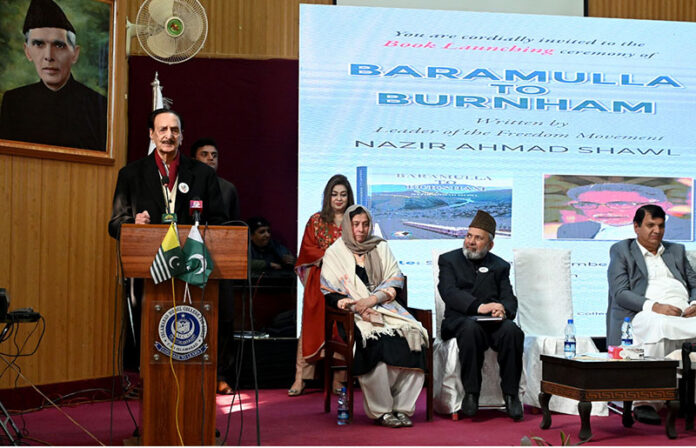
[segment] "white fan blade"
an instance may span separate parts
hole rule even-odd
[[[166,22],[169,18],[173,16],[173,10],[174,0],[153,0],[149,5],[149,11],[150,15],[155,22],[159,24],[164,26]]]
[[[176,39],[170,37],[164,29],[158,33],[147,38],[147,45],[154,54],[162,58],[168,58],[175,54],[176,48]]]
[[[194,42],[199,39],[203,31],[203,18],[197,13],[193,11],[189,10],[184,11],[183,8],[179,13],[180,17],[184,23],[184,37]]]

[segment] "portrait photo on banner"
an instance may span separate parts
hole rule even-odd
[[[110,119],[108,110],[111,74],[109,64],[111,51],[113,0],[1,0],[0,5],[0,78],[0,143],[6,153],[14,147],[19,152],[31,150],[50,151],[52,146],[90,152],[108,152],[107,137]]]
[[[693,241],[693,178],[560,175],[544,175],[544,239],[594,240],[619,240],[636,237],[633,227],[633,220],[636,210],[643,205],[651,204],[660,206],[665,212],[666,216],[664,239],[674,241]]]

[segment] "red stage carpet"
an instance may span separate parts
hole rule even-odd
[[[296,398],[288,398],[285,390],[260,390],[259,397],[261,445],[500,445],[519,446],[522,436],[541,436],[553,445],[560,445],[560,430],[570,435],[573,443],[578,442],[579,417],[554,414],[552,426],[548,431],[539,429],[541,414],[533,414],[526,408],[524,421],[515,423],[499,410],[480,411],[474,419],[464,418],[456,422],[437,414],[431,423],[426,422],[424,393],[420,398],[413,428],[390,429],[376,426],[363,414],[361,393],[356,391],[355,418],[351,425],[340,427],[336,425],[335,403],[330,414],[323,413],[323,395],[316,390]],[[676,445],[696,445],[696,430],[685,432],[683,419],[677,419],[678,439],[670,440],[665,436],[664,427],[635,423],[632,428],[623,428],[619,414],[611,414],[607,417],[591,417],[593,439],[586,445],[642,445],[653,446]],[[17,425],[26,431],[24,442],[34,445],[95,445],[99,444],[53,408],[12,417]],[[110,440],[110,402],[64,407],[64,411],[98,438],[104,444],[122,445],[124,440],[131,436],[135,428],[122,400],[114,403],[113,435]],[[224,438],[229,415],[229,432],[225,445],[238,445],[241,432],[241,445],[256,445],[254,391],[243,391],[243,413],[236,402],[232,413],[228,414],[231,396],[218,396],[217,427]],[[137,422],[139,416],[139,402],[130,401]]]

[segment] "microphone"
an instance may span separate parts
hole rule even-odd
[[[165,209],[167,214],[170,214],[170,205],[169,190],[168,186],[169,182],[169,180],[168,176],[163,176],[162,175],[161,182],[164,187],[166,204],[165,205]]]
[[[194,220],[197,226],[200,221],[200,216],[202,212],[203,208],[203,201],[198,197],[194,197],[190,202],[190,215],[194,217]]]

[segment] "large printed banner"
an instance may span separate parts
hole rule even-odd
[[[409,281],[409,305],[433,309],[432,253],[460,248],[468,225],[478,208],[490,212],[499,223],[493,252],[512,262],[512,249],[526,247],[572,248],[572,280],[574,311],[579,335],[605,336],[609,248],[615,241],[635,236],[631,221],[636,208],[645,203],[660,204],[667,212],[666,239],[683,242],[693,249],[693,180],[696,163],[696,95],[696,25],[691,23],[420,10],[301,5],[299,181],[299,237],[309,216],[320,209],[322,189],[331,175],[342,172],[351,180],[357,201],[372,209],[378,231],[389,243]]]

